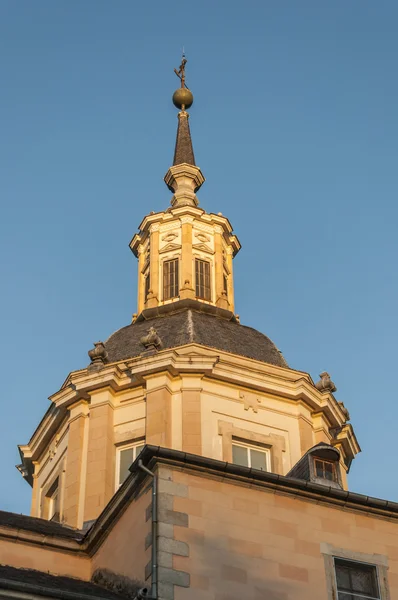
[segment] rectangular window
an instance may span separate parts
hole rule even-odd
[[[198,298],[209,301],[211,300],[210,270],[210,263],[206,261],[198,259],[195,259],[195,274],[196,296]]]
[[[321,459],[315,458],[314,460],[315,476],[321,478],[331,481],[335,482],[339,481],[337,479],[336,465],[333,462],[327,461]]]
[[[129,468],[138,456],[144,447],[144,441],[139,443],[133,444],[127,446],[121,447],[117,449],[116,472],[116,487],[118,488],[125,480],[129,474]]]
[[[163,264],[163,300],[168,300],[179,296],[179,262],[177,258],[172,260],[166,261]]]
[[[232,445],[232,455],[233,463],[238,465],[245,466],[264,471],[270,471],[270,456],[269,449],[262,448],[257,446],[251,446],[235,442]]]
[[[377,570],[376,566],[364,563],[345,560],[336,557],[334,560],[338,600],[358,600],[362,599],[377,600],[381,598],[377,574]]]

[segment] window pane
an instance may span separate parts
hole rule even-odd
[[[267,471],[267,456],[265,452],[258,451],[253,449],[250,449],[251,467],[255,469],[258,469],[263,471]]]
[[[328,480],[332,481],[335,479],[334,476],[334,467],[333,463],[325,462],[324,464],[324,468],[325,478]]]
[[[135,458],[137,458],[139,454],[140,454],[144,447],[144,444],[141,445],[137,446],[136,447],[136,453]]]
[[[248,466],[248,455],[247,448],[240,446],[236,445],[232,445],[233,461],[233,463],[243,466]]]
[[[324,477],[323,470],[323,462],[319,460],[315,460],[315,464],[316,476],[322,478]]]
[[[339,599],[345,600],[344,595],[349,599],[352,595],[355,599],[356,594],[364,595],[373,598],[379,598],[376,569],[374,566],[365,564],[335,559],[335,563],[337,587],[339,592],[346,592],[349,594],[339,594]]]
[[[119,484],[122,484],[129,474],[129,468],[134,461],[135,456],[134,455],[135,448],[133,446],[132,448],[128,448],[120,451],[120,461],[119,480]]]

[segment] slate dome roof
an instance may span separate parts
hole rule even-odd
[[[170,314],[136,322],[120,329],[111,335],[105,343],[108,362],[115,362],[138,356],[146,349],[141,342],[141,338],[147,335],[150,327],[154,327],[162,342],[162,349],[168,349],[194,343],[286,368],[288,366],[282,354],[268,337],[256,330],[227,319],[188,308],[184,310]]]

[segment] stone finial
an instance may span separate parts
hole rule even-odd
[[[89,369],[94,370],[98,370],[102,368],[107,361],[107,353],[103,342],[99,341],[94,343],[94,348],[87,352],[91,360],[91,364],[89,365]]]
[[[142,337],[140,341],[143,346],[148,350],[159,350],[162,346],[162,342],[154,327],[150,327],[147,335]]]
[[[339,401],[338,404],[343,413],[346,420],[347,421],[351,420],[350,419],[350,415],[348,409],[347,409],[342,401]]]
[[[319,391],[324,392],[328,392],[332,393],[336,391],[337,389],[335,385],[332,381],[328,372],[322,372],[320,375],[320,381],[318,381],[315,385],[315,386]]]

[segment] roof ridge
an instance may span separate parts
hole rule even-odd
[[[194,341],[194,333],[195,335],[194,329],[194,325],[192,315],[192,310],[190,309],[188,309],[188,327],[189,341],[192,342]]]

